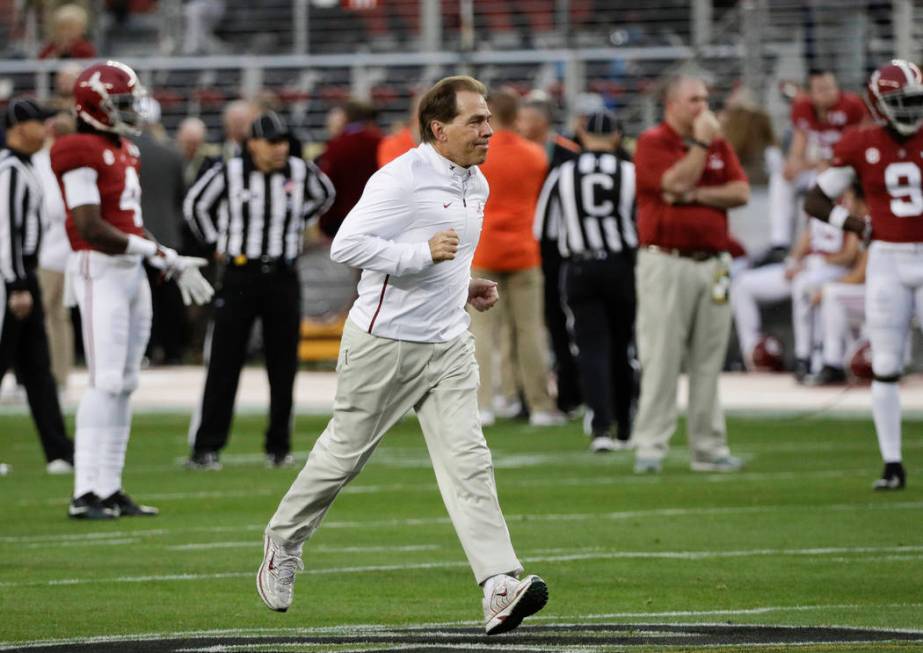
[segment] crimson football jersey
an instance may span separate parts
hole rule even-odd
[[[861,183],[872,221],[872,233],[875,240],[894,242],[923,242],[923,161],[923,129],[907,140],[899,141],[883,126],[865,126],[847,131],[836,147],[830,175],[838,174],[837,168],[849,167],[853,170]]]
[[[139,152],[136,146],[126,139],[120,137],[118,145],[110,138],[99,134],[78,133],[62,136],[55,141],[50,152],[51,164],[62,191],[62,196],[66,198],[62,177],[68,172],[81,168],[90,168],[97,173],[96,183],[100,198],[100,211],[102,219],[126,234],[143,235],[144,231],[140,204],[141,192],[139,177]],[[67,207],[66,229],[72,249],[76,251],[95,248],[81,238],[74,222],[72,210]]]
[[[861,123],[866,115],[866,108],[860,97],[850,93],[841,93],[838,102],[826,111],[824,119],[820,118],[808,96],[801,96],[792,103],[791,117],[792,125],[808,134],[808,158],[826,160],[832,157],[834,146],[840,139],[844,130],[849,126]]]

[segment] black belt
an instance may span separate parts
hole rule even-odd
[[[284,270],[293,270],[295,267],[296,259],[290,259],[279,257],[264,256],[256,257],[248,257],[244,255],[237,255],[239,256],[229,257],[227,267],[232,268],[251,270],[267,273]]]
[[[645,247],[649,251],[675,257],[687,258],[697,262],[703,262],[719,256],[721,252],[706,250],[691,250],[672,248],[666,248],[655,245],[649,245]]]

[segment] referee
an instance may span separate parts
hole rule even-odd
[[[43,209],[43,194],[39,180],[32,167],[31,156],[42,148],[45,138],[44,121],[55,113],[42,108],[31,99],[20,98],[11,100],[5,112],[6,148],[0,151],[0,275],[3,279],[0,288],[0,381],[10,368],[14,368],[26,391],[31,412],[37,428],[48,464],[48,473],[66,473],[73,469],[73,445],[66,435],[51,364],[40,290],[36,273],[41,235],[41,213]]]
[[[578,350],[578,365],[584,399],[592,414],[592,451],[602,452],[625,448],[631,433],[631,406],[634,395],[634,375],[630,355],[636,309],[634,267],[638,240],[634,223],[635,181],[634,164],[616,152],[622,136],[616,116],[607,110],[591,114],[579,134],[586,150],[574,160],[567,161],[550,173],[537,204],[537,223],[555,220],[560,224],[559,249],[564,262],[561,273],[562,299],[571,318],[574,340]]]
[[[210,336],[206,338],[207,377],[202,402],[190,425],[191,456],[186,466],[191,469],[220,469],[219,452],[228,441],[235,397],[253,323],[258,317],[262,323],[265,358],[270,387],[270,415],[264,443],[268,466],[290,465],[293,389],[297,366],[297,347],[300,318],[300,283],[295,262],[301,253],[305,222],[327,210],[335,197],[331,182],[317,167],[290,152],[290,136],[286,124],[275,112],[267,112],[253,121],[244,153],[212,167],[191,187],[184,201],[184,215],[195,237],[215,249],[215,257],[225,265],[216,300]]]

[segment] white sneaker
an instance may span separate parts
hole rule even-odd
[[[522,411],[522,403],[517,399],[507,399],[507,398],[497,396],[494,400],[493,404],[496,415],[501,418],[510,419],[517,417]]]
[[[614,439],[608,436],[602,435],[593,438],[590,445],[590,450],[595,453],[602,453],[616,451],[618,447]]]
[[[538,427],[561,426],[567,423],[567,418],[564,414],[557,411],[536,411],[530,414],[529,422],[531,426]]]
[[[479,411],[479,419],[481,427],[486,427],[494,425],[496,420],[493,411],[487,409],[483,409]]]
[[[548,599],[548,591],[546,583],[538,575],[530,575],[520,581],[511,576],[497,576],[491,594],[483,599],[486,635],[494,635],[504,633],[517,627],[524,618],[537,612],[544,607]]]
[[[73,464],[63,459],[56,459],[49,462],[46,467],[46,473],[53,475],[59,475],[68,474],[73,472]]]
[[[692,471],[701,472],[708,472],[731,473],[739,471],[745,466],[741,459],[731,455],[726,455],[710,461],[698,461],[692,460],[690,466]]]
[[[293,600],[293,587],[296,572],[304,569],[303,562],[299,556],[286,553],[280,548],[274,545],[268,537],[264,535],[264,557],[256,578],[257,590],[262,600],[270,609],[281,612],[286,612]]]

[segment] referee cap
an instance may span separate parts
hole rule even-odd
[[[289,137],[289,130],[287,125],[283,119],[276,113],[272,111],[267,111],[261,115],[251,124],[250,133],[250,137],[256,139],[277,140]]]
[[[587,115],[584,130],[587,134],[602,135],[607,135],[622,131],[622,126],[616,115],[611,111],[603,109],[596,111]]]
[[[4,122],[5,128],[9,129],[19,123],[30,121],[43,121],[55,115],[56,111],[39,105],[33,98],[14,98],[9,103],[5,111]]]

